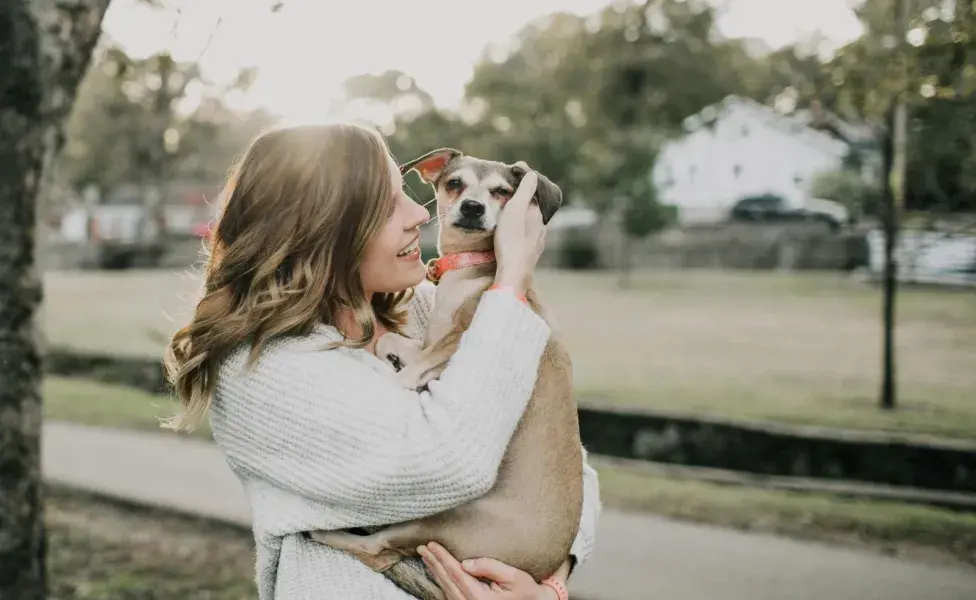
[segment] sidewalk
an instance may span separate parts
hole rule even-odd
[[[593,600],[976,600],[976,569],[940,567],[824,545],[672,521],[651,516],[622,513],[605,508],[599,527],[596,552],[571,580],[572,595]],[[213,444],[162,434],[158,435],[49,422],[44,425],[43,472],[48,480],[148,504],[157,505],[247,525],[251,514],[240,485]]]

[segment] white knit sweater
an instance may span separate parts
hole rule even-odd
[[[487,291],[454,357],[439,379],[429,384],[429,392],[415,393],[398,387],[393,369],[366,350],[337,349],[321,352],[323,346],[342,337],[335,328],[322,325],[311,336],[273,341],[265,348],[253,370],[242,369],[249,348],[241,347],[222,364],[211,417],[214,438],[242,483],[251,506],[257,551],[257,584],[261,600],[407,600],[409,596],[353,558],[302,536],[303,531],[379,525],[412,520],[449,509],[483,495],[491,488],[505,450],[531,394],[539,362],[551,331],[545,322],[506,291]],[[584,464],[584,508],[579,531],[571,552],[579,564],[593,548],[600,503],[597,474]],[[424,283],[410,302],[407,335],[422,340],[433,295],[433,286]]]

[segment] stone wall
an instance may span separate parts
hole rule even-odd
[[[976,492],[976,444],[964,443],[910,441],[883,434],[767,424],[748,424],[702,417],[686,417],[646,411],[638,412],[589,407],[580,407],[581,435],[589,450],[598,454],[668,463],[716,468],[760,474],[857,481],[938,490]]]
[[[819,223],[724,223],[710,226],[675,228],[630,244],[630,258],[632,267],[744,269],[773,269],[796,270],[802,269],[833,270],[850,268],[866,262],[867,258],[863,235],[855,232],[836,232]],[[624,256],[621,237],[612,224],[606,223],[594,228],[590,233],[596,242],[602,267],[609,268],[619,267]]]

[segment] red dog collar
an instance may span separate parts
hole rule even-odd
[[[428,261],[427,266],[427,279],[436,284],[444,274],[449,271],[461,268],[470,267],[493,262],[496,260],[495,255],[493,251],[470,251],[450,254]]]

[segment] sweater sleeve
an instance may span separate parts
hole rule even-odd
[[[433,307],[436,288],[433,284],[425,280],[414,289],[413,296],[407,304],[408,321],[406,334],[410,337],[419,340],[423,340],[425,336],[428,323],[429,314]]]
[[[586,448],[582,448],[583,474],[583,501],[582,512],[577,535],[573,543],[570,554],[573,560],[573,570],[583,564],[592,552],[595,545],[597,526],[602,509],[598,473],[588,464]],[[421,338],[427,326],[427,317],[432,307],[435,287],[425,280],[416,290],[408,308],[414,335]]]
[[[220,373],[213,413],[214,430],[232,465],[272,485],[355,516],[358,526],[378,525],[424,517],[462,504],[485,494],[493,487],[501,460],[533,390],[539,363],[551,331],[545,321],[512,295],[500,290],[485,293],[459,347],[440,377],[420,393],[402,389],[393,376],[383,377],[350,350],[314,351],[307,346],[289,351],[287,346],[274,348],[250,371]],[[224,368],[241,367],[242,359]]]
[[[602,510],[602,503],[600,497],[599,480],[597,472],[588,464],[586,448],[582,448],[583,462],[583,500],[581,518],[578,532],[570,551],[573,561],[573,571],[586,560],[593,550],[595,544],[597,524]]]

